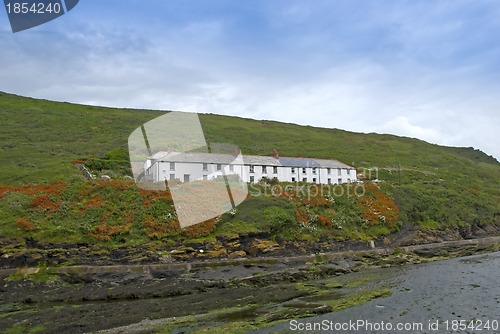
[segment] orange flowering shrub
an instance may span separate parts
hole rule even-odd
[[[0,186],[0,200],[1,200],[6,192],[8,192],[13,191],[10,189],[14,187],[9,186]]]
[[[370,183],[366,183],[365,186],[366,193],[358,198],[358,204],[362,211],[364,220],[373,225],[381,223],[391,227],[399,218],[399,209],[393,200],[386,195],[376,184]]]
[[[331,219],[328,216],[321,214],[319,216],[318,214],[317,220],[319,224],[328,227],[332,227],[332,223]]]
[[[188,227],[183,230],[183,234],[188,237],[192,238],[205,236],[209,234],[214,230],[215,230],[216,224],[216,223],[215,219],[211,219],[202,223],[191,226]]]
[[[147,206],[151,205],[155,201],[163,199],[167,201],[172,201],[171,197],[170,192],[167,187],[167,191],[157,190],[146,190],[139,188],[138,191],[141,197],[144,198],[143,203],[146,207]]]
[[[144,226],[146,230],[146,235],[151,239],[160,239],[168,234],[177,233],[180,231],[180,227],[178,221],[170,222],[166,222],[156,221],[153,216],[148,216],[144,222]]]
[[[49,197],[45,195],[41,195],[33,198],[30,204],[30,206],[38,210],[42,210],[47,212],[48,213],[52,213],[58,210],[59,206],[59,204],[55,202]]]
[[[300,200],[300,203],[306,205],[308,205],[312,207],[329,207],[331,204],[332,203],[322,196],[314,196],[316,197],[305,198]]]
[[[103,198],[98,195],[93,195],[91,199],[87,200],[84,205],[86,209],[91,207],[94,208],[98,208],[105,204],[107,202]]]
[[[130,209],[123,212],[123,218],[126,224],[130,225],[130,226],[134,223],[135,219],[135,211]]]
[[[20,228],[25,231],[33,231],[38,229],[36,225],[32,223],[30,219],[28,218],[22,217],[16,219],[16,225]]]
[[[88,236],[104,241],[109,241],[114,236],[121,234],[121,231],[120,226],[112,226],[105,222],[101,222],[95,227],[93,232],[88,234]]]
[[[295,212],[295,216],[296,220],[299,224],[306,225],[310,223],[310,217],[308,213],[305,208],[300,207],[296,207]]]
[[[17,192],[29,196],[39,195],[42,194],[58,196],[67,188],[67,184],[62,181],[58,181],[51,184],[43,184],[37,185],[31,184],[20,186],[0,186],[0,199],[2,199],[5,192]]]

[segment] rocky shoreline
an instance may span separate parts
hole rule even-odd
[[[231,238],[218,238],[214,241],[198,242],[179,242],[175,243],[155,242],[147,244],[129,246],[125,245],[87,244],[64,244],[42,243],[36,240],[28,238],[23,241],[0,237],[0,268],[6,269],[10,268],[33,267],[42,264],[46,266],[60,266],[93,265],[97,266],[141,264],[158,264],[237,259],[246,258],[307,256],[312,254],[366,251],[383,248],[390,249],[451,241],[468,240],[500,235],[500,225],[473,226],[465,228],[458,228],[447,230],[438,230],[422,229],[408,223],[401,231],[383,239],[367,241],[342,240],[342,241],[322,239],[317,242],[276,240],[272,238],[269,233],[252,233]]]
[[[455,257],[500,250],[500,236],[487,238],[453,241],[422,245],[413,245],[360,250],[351,249],[340,252],[286,256],[264,255],[234,259],[196,260],[191,258],[169,263],[112,265],[108,266],[81,266],[38,267],[18,269],[13,268],[0,270],[0,328],[19,328],[26,331],[38,327],[40,333],[83,333],[104,330],[120,333],[109,329],[144,322],[144,319],[165,319],[157,323],[147,320],[148,327],[138,326],[137,333],[155,332],[157,326],[193,326],[193,322],[202,327],[222,322],[230,324],[235,320],[244,320],[256,328],[264,327],[277,321],[320,314],[383,296],[389,292],[385,287],[368,287],[364,290],[355,290],[356,282],[339,283],[341,278],[373,268],[380,268],[432,261]],[[350,287],[354,288],[343,295],[334,295],[335,303],[316,302],[317,297],[329,296],[336,287]],[[126,332],[133,331],[128,326]]]

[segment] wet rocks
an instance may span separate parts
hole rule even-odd
[[[116,245],[79,243],[69,244],[44,243],[34,238],[27,238],[23,240],[0,238],[0,268],[35,267],[43,263],[50,266],[71,265],[100,265],[168,263],[242,258],[247,257],[285,257],[337,252],[363,252],[371,250],[366,242],[353,240],[329,240],[324,238],[315,242],[274,239],[267,233],[249,233],[242,235],[233,235],[229,237],[217,237],[215,241],[195,242],[187,243],[182,241],[166,240],[159,242],[137,245]],[[477,234],[496,235],[500,232],[500,226],[491,224],[472,226],[468,228],[452,228],[445,230],[437,230],[421,229],[417,226],[403,234],[395,236],[390,242],[385,243],[381,240],[375,240],[375,250],[382,248],[387,249],[442,242],[448,240],[466,240]]]
[[[249,255],[256,255],[260,253],[264,254],[268,253],[273,252],[278,249],[279,249],[279,244],[271,240],[264,240],[256,239],[251,245],[248,251]]]
[[[247,255],[245,251],[237,251],[230,253],[228,256],[229,259],[243,258]]]
[[[206,252],[207,257],[212,258],[218,258],[223,257],[227,255],[227,251],[225,248],[221,247],[220,248],[212,250]]]
[[[278,311],[267,314],[263,317],[263,322],[272,322],[280,320],[287,319],[300,318],[328,313],[332,311],[332,307],[328,305],[325,305],[313,303],[304,303],[300,305],[296,305],[297,307],[286,308],[283,310]]]
[[[191,258],[194,253],[196,253],[196,251],[194,248],[190,247],[185,247],[181,248],[175,249],[170,252],[170,257],[174,258],[175,259],[179,259],[183,260]]]

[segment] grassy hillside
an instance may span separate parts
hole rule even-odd
[[[22,184],[30,182],[49,182],[61,179],[67,180],[79,175],[70,160],[86,157],[99,156],[117,147],[126,147],[128,135],[138,126],[145,122],[163,114],[159,112],[102,108],[64,103],[58,103],[21,97],[0,92],[0,114],[2,122],[2,130],[0,134],[0,158],[1,182],[5,184]]]
[[[283,156],[298,156],[337,159],[357,167],[362,174],[366,168],[372,168],[371,178],[381,179],[380,188],[370,185],[366,197],[356,198],[345,195],[332,201],[328,193],[310,202],[295,196],[250,198],[231,215],[226,215],[197,229],[181,231],[175,227],[175,217],[165,218],[165,211],[173,214],[169,196],[142,193],[128,180],[108,184],[84,181],[72,160],[90,159],[87,164],[94,169],[110,169],[116,176],[127,170],[123,166],[128,136],[138,126],[164,113],[159,111],[104,108],[46,101],[0,93],[0,118],[3,124],[0,139],[0,235],[17,237],[34,236],[44,240],[87,240],[144,242],[150,239],[208,237],[245,232],[265,231],[282,237],[311,239],[323,237],[350,238],[369,238],[382,236],[398,229],[405,223],[416,223],[426,228],[439,229],[500,224],[500,164],[493,158],[473,148],[451,148],[430,144],[420,140],[390,135],[352,133],[347,131],[214,115],[199,115],[208,141],[214,143],[234,143],[246,154],[269,155],[274,148]],[[376,218],[388,208],[398,212],[388,221]]]

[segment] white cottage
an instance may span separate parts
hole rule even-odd
[[[197,180],[211,180],[224,175],[237,175],[242,181],[250,183],[257,183],[264,177],[271,179],[275,178],[282,182],[302,182],[322,184],[339,184],[357,181],[356,169],[339,161],[334,160],[288,157],[279,157],[275,150],[273,156],[236,155],[211,153],[158,152],[147,159],[144,166],[144,178],[148,181],[159,182],[176,179],[185,182]]]
[[[318,159],[314,159],[319,165],[319,183],[324,184],[337,184],[348,183],[357,181],[356,169],[339,161],[335,160]]]

